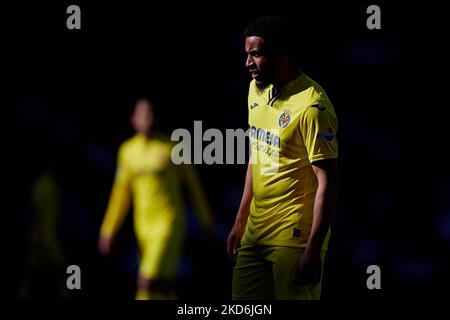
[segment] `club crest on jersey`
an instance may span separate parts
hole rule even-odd
[[[279,119],[279,126],[282,128],[284,128],[289,125],[291,117],[290,117],[289,113],[285,111],[285,112],[282,113]]]

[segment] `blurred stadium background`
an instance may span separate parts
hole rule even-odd
[[[366,27],[366,8],[371,3],[349,4],[317,2],[230,4],[224,1],[220,4],[203,5],[190,3],[163,6],[80,3],[82,27],[78,32],[66,29],[66,8],[70,3],[4,6],[1,23],[2,61],[1,103],[4,198],[1,203],[2,283],[1,296],[10,299],[22,298],[33,251],[31,230],[38,216],[52,226],[55,257],[48,259],[58,267],[54,270],[42,270],[43,278],[36,280],[36,297],[51,297],[50,283],[65,283],[65,265],[76,264],[82,269],[82,290],[64,293],[71,299],[134,299],[137,257],[130,215],[120,234],[116,251],[110,258],[100,257],[97,248],[98,233],[113,181],[116,153],[119,144],[133,134],[127,118],[136,98],[144,95],[152,99],[160,116],[161,128],[168,133],[177,128],[193,129],[193,120],[203,120],[203,128],[247,128],[246,98],[249,79],[245,66],[243,30],[249,21],[262,15],[279,15],[290,19],[298,32],[297,44],[300,68],[324,87],[335,107],[339,120],[341,186],[339,207],[336,214],[324,281],[323,299],[360,298],[443,297],[449,284],[450,248],[450,177],[445,153],[448,145],[448,49],[444,49],[444,40],[448,37],[443,10],[431,4],[426,6],[379,4],[382,11],[382,30],[369,31]],[[226,256],[225,243],[239,204],[244,181],[245,165],[197,165],[216,219],[219,235],[216,243],[206,243],[193,214],[189,212],[189,227],[180,274],[181,298],[229,299],[232,265]],[[369,291],[366,287],[366,267],[372,264],[380,265],[382,273],[382,291]],[[55,219],[39,215],[39,192],[54,195],[45,204],[54,205]]]

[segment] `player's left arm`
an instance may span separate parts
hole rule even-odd
[[[318,186],[315,197],[311,230],[304,253],[298,262],[297,279],[300,285],[316,285],[320,280],[322,269],[321,252],[323,248],[324,241],[326,237],[332,221],[333,214],[336,208],[338,189],[338,167],[337,154],[338,148],[336,135],[337,129],[337,120],[331,105],[328,101],[324,101],[323,105],[311,106],[304,114],[301,120],[300,127],[311,165],[317,179]]]
[[[321,253],[324,241],[326,237],[332,221],[333,214],[336,208],[338,189],[338,168],[336,159],[327,159],[311,163],[312,167],[317,178],[318,183],[318,187],[315,198],[313,213],[313,219],[311,231],[304,253],[300,259],[297,277],[300,285],[315,285],[320,281],[322,269]]]
[[[318,182],[318,187],[316,193],[313,212],[313,221],[310,236],[307,245],[306,250],[320,252],[332,221],[333,214],[335,210],[337,202],[338,186],[338,170],[337,159],[327,159],[318,161],[312,163],[312,167]]]

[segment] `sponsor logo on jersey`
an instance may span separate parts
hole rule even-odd
[[[269,131],[262,128],[257,128],[254,126],[250,126],[250,137],[256,139],[269,145],[271,145],[275,147],[280,148],[280,137],[277,135]]]

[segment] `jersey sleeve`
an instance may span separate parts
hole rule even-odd
[[[338,143],[336,135],[338,128],[338,122],[332,106],[327,100],[322,99],[317,102],[307,107],[300,118],[300,129],[304,144],[308,154],[308,158],[311,163],[315,161],[327,159],[333,159],[338,157]]]
[[[110,198],[100,232],[102,236],[110,237],[115,236],[123,222],[131,206],[131,175],[126,164],[124,147],[121,146],[118,153],[117,166],[115,177]]]
[[[214,219],[207,200],[205,194],[203,187],[199,178],[196,170],[194,166],[190,164],[182,164],[179,169],[181,170],[182,178],[187,187],[190,194],[192,198],[196,213],[199,221],[202,226],[205,230],[211,229],[214,223]]]

